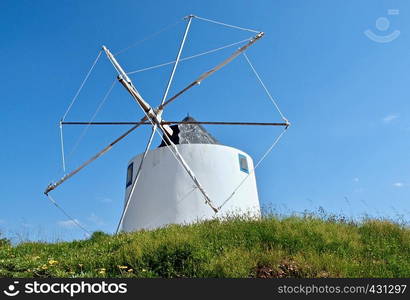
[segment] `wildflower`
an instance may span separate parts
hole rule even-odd
[[[41,268],[44,270],[47,270],[48,268],[48,266],[44,264],[44,266],[43,264]]]
[[[55,260],[52,259],[47,262],[52,266],[59,263],[57,262],[59,261]]]
[[[128,269],[127,272],[131,273],[132,271],[133,273],[133,269]]]
[[[121,269],[128,269],[128,267],[126,266],[119,265],[118,268]]]
[[[98,273],[101,274],[105,274],[106,269],[104,268],[100,268]]]

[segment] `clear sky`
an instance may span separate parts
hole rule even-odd
[[[410,118],[409,114],[410,74],[410,1],[340,0],[236,1],[0,1],[1,110],[0,187],[1,199],[0,230],[9,237],[52,240],[80,238],[84,235],[42,195],[46,185],[62,176],[58,123],[102,45],[106,45],[115,53],[190,14],[266,32],[266,36],[246,52],[292,125],[281,141],[256,172],[261,204],[286,214],[323,207],[328,212],[354,217],[365,215],[410,220]],[[91,230],[113,231],[119,218],[123,202],[127,161],[143,150],[149,132],[147,127],[135,132],[110,152],[61,186],[52,196],[82,224]],[[259,84],[242,56],[231,64],[194,88],[165,110],[164,119],[179,120],[189,114],[200,121],[282,121]],[[185,26],[184,21],[117,56],[127,72],[173,60]],[[66,121],[88,121],[116,76],[106,58],[102,56],[90,78],[67,117]],[[71,170],[123,132],[127,127],[91,127],[76,149],[70,154],[82,129],[78,127],[65,127],[67,170]],[[208,131],[223,143],[244,150],[257,160],[272,142],[280,130],[270,128],[208,127]],[[253,34],[194,19],[183,56],[188,56],[248,38]],[[141,112],[120,85],[116,84],[95,121],[135,121],[141,117]],[[175,93],[200,74],[219,62],[233,51],[234,47],[219,52],[180,63],[170,94]],[[170,66],[131,75],[144,98],[154,105],[159,104],[171,67]]]

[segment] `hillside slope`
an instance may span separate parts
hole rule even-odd
[[[24,243],[14,246],[0,239],[0,277],[193,277],[410,277],[410,229],[384,221],[371,220],[358,224],[308,217],[303,218],[293,217],[281,219],[270,217],[258,221],[235,219],[223,222],[213,221],[187,226],[172,226],[154,231],[111,236],[101,233],[94,233],[89,240],[56,243],[52,244],[34,242]]]

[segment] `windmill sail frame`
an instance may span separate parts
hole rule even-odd
[[[98,54],[97,61],[100,56],[101,52],[105,52],[106,56],[110,61],[118,74],[118,80],[129,93],[144,113],[144,115],[139,122],[69,122],[65,121],[66,113],[60,123],[61,143],[63,143],[62,132],[62,125],[134,125],[100,151],[71,172],[65,175],[57,182],[49,184],[44,192],[50,198],[49,193],[97,159],[112,149],[115,144],[122,140],[141,125],[152,125],[152,132],[150,136],[137,172],[136,179],[133,184],[131,192],[125,204],[117,229],[118,233],[140,174],[145,157],[150,148],[154,135],[159,129],[161,137],[175,158],[185,170],[195,185],[202,194],[205,202],[216,214],[222,206],[218,207],[214,205],[206,191],[197,178],[194,173],[179,152],[177,147],[170,138],[172,134],[171,124],[187,124],[228,125],[276,126],[283,126],[285,131],[290,126],[290,122],[281,114],[282,118],[285,122],[232,122],[222,121],[218,122],[192,121],[190,122],[166,121],[162,119],[162,115],[164,108],[193,87],[200,84],[204,80],[237,58],[239,55],[244,54],[247,49],[264,36],[264,32],[259,32],[245,44],[220,63],[213,68],[202,74],[184,88],[171,97],[167,99],[168,94],[184,45],[193,18],[197,18],[201,20],[208,21],[222,25],[239,29],[257,32],[253,30],[243,28],[199,17],[192,15],[183,18],[188,21],[185,30],[178,52],[176,59],[160,104],[157,108],[153,108],[141,95],[115,57],[106,46],[102,46],[102,51]],[[86,79],[90,76],[88,72]],[[64,155],[63,149],[61,154]],[[70,108],[74,101],[70,104]],[[245,56],[249,63],[247,56]]]

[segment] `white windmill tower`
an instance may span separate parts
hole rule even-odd
[[[129,204],[124,215],[121,230],[130,231],[155,228],[170,224],[182,224],[229,215],[246,214],[256,217],[260,217],[260,210],[255,175],[248,172],[253,169],[253,162],[250,156],[244,152],[237,149],[220,144],[211,136],[192,118],[186,118],[179,124],[171,126],[173,132],[171,139],[178,151],[195,175],[198,181],[204,188],[208,197],[213,200],[207,203],[203,201],[204,196],[197,186],[193,184],[186,172],[168,149],[164,142],[156,149],[149,151],[145,156],[144,162],[139,179],[131,196],[133,184],[135,180],[135,166],[139,166],[144,155],[143,153],[135,157],[128,163],[126,186],[125,205]],[[238,192],[233,195],[231,200],[221,207],[222,201],[228,198],[244,178],[248,178]]]
[[[186,17],[187,25],[167,84],[160,105],[154,109],[141,95],[129,77],[117,60],[107,47],[103,46],[102,50],[111,62],[118,74],[117,79],[129,93],[141,109],[144,115],[140,122],[64,122],[67,111],[60,123],[61,137],[63,125],[121,125],[128,124],[133,126],[123,134],[79,167],[45,189],[45,193],[58,208],[62,209],[49,193],[89,164],[107,152],[117,143],[141,125],[152,125],[152,130],[144,152],[131,159],[127,168],[126,190],[123,210],[117,228],[117,232],[156,228],[170,224],[181,224],[230,215],[244,214],[259,217],[260,210],[254,170],[276,144],[290,124],[281,112],[244,52],[264,35],[264,33],[190,15]],[[165,107],[191,88],[198,85],[205,79],[239,56],[243,54],[260,82],[283,119],[282,123],[238,122],[199,122],[190,117],[180,121],[165,121],[162,117]],[[185,88],[168,99],[168,94],[178,63],[182,60],[181,55],[193,18],[258,33],[225,60],[210,70],[202,74]],[[284,130],[275,140],[272,145],[255,166],[251,157],[242,150],[219,144],[200,124],[215,125],[246,125],[283,126]],[[158,149],[150,150],[155,132],[161,136],[162,142]],[[64,166],[64,149],[62,151]]]

